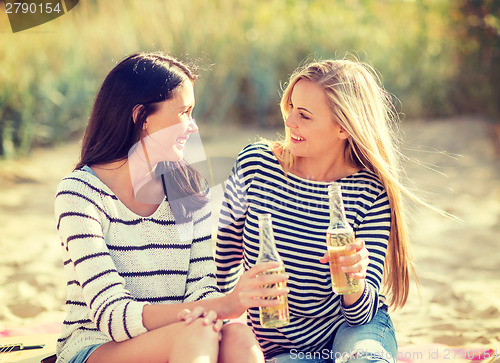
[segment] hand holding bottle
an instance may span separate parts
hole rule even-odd
[[[352,243],[346,246],[347,253],[355,252],[353,254],[349,254],[344,256],[339,256],[337,259],[337,266],[341,269],[339,272],[347,273],[353,278],[359,280],[366,278],[367,270],[369,263],[369,253],[365,245],[364,239],[356,238],[355,242]],[[329,263],[329,256],[328,252],[324,252],[326,253],[318,260],[322,263]]]
[[[358,294],[362,289],[364,282],[352,276],[351,272],[357,274],[362,273],[358,276],[366,275],[366,267],[363,273],[364,263],[354,266],[353,265],[360,261],[364,261],[367,252],[363,251],[364,247],[364,241],[360,242],[356,241],[355,234],[353,229],[348,222],[342,196],[341,185],[337,183],[331,183],[328,187],[330,222],[326,234],[327,253],[329,261],[332,289],[334,293],[341,295]]]
[[[269,297],[274,297],[288,294],[289,288],[272,289],[264,287],[267,285],[283,283],[288,279],[288,275],[284,274],[262,274],[263,272],[281,267],[278,262],[266,262],[257,264],[245,272],[240,278],[235,288],[228,296],[230,313],[228,318],[235,318],[241,315],[250,307],[270,307],[280,305],[279,299],[269,299]]]

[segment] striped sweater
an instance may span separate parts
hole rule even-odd
[[[339,325],[345,321],[350,325],[360,325],[370,321],[379,308],[387,308],[384,297],[379,294],[390,227],[390,206],[385,190],[375,175],[366,169],[337,181],[342,187],[344,204],[348,221],[353,228],[357,237],[364,239],[370,254],[370,259],[364,293],[356,303],[348,307],[344,306],[342,298],[333,292],[328,265],[318,261],[326,251],[326,233],[329,222],[328,183],[308,180],[289,173],[285,175],[277,159],[267,146],[259,142],[245,147],[239,155],[232,173],[226,184],[225,196],[220,216],[216,251],[217,281],[222,292],[226,293],[232,290],[242,269],[248,269],[255,264],[259,253],[258,214],[271,213],[276,244],[289,278],[287,285],[290,289],[288,297],[291,323],[283,328],[268,329],[260,325],[258,308],[248,309],[247,317],[262,347],[267,359],[295,348],[302,352],[316,352],[326,347],[333,337]]]
[[[193,301],[221,295],[216,285],[211,238],[210,205],[194,213],[192,220],[182,224],[174,223],[174,217],[168,202],[164,200],[150,217],[142,217],[132,212],[115,196],[113,192],[92,173],[90,167],[75,171],[60,181],[55,200],[55,212],[58,232],[60,236],[67,283],[66,317],[57,347],[58,362],[68,362],[82,347],[112,341],[123,341],[139,335],[147,331],[143,324],[142,315],[143,307],[147,304],[169,304]]]

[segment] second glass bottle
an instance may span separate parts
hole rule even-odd
[[[272,225],[271,214],[259,214],[259,238],[260,242],[259,253],[256,263],[275,261],[280,263],[279,267],[262,272],[263,275],[276,274],[284,274],[285,270],[283,262],[277,251],[275,243]],[[282,327],[288,325],[290,321],[289,316],[288,300],[286,295],[269,297],[268,299],[277,299],[281,302],[278,306],[266,307],[259,307],[261,325],[267,328],[273,328]],[[267,288],[273,288],[277,289],[286,288],[286,282],[278,282],[280,283],[271,284],[264,286]]]

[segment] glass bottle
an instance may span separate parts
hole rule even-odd
[[[259,214],[259,238],[260,242],[259,253],[256,263],[261,263],[275,261],[280,263],[279,267],[262,272],[261,275],[278,274],[284,274],[285,270],[283,262],[277,251],[275,243],[272,225],[271,214]],[[278,296],[268,297],[268,299],[276,299],[280,301],[280,304],[276,306],[266,307],[259,307],[261,325],[267,328],[273,328],[282,327],[288,325],[290,320],[289,317],[288,300],[286,295],[282,295]],[[263,287],[277,289],[286,288],[286,281],[267,285]]]
[[[352,255],[356,251],[346,251],[347,245],[355,241],[354,231],[347,221],[342,196],[341,185],[337,183],[333,183],[328,186],[330,221],[326,236],[326,240],[329,260],[332,286],[333,291],[339,295],[355,293],[360,290],[360,285],[359,280],[353,278],[347,273],[341,271],[341,266],[337,263],[340,256]]]

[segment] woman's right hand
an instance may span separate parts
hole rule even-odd
[[[203,325],[207,326],[212,325],[215,332],[220,333],[223,325],[223,321],[218,318],[216,312],[212,310],[208,311],[201,307],[202,306],[198,306],[191,310],[185,308],[179,312],[177,317],[179,321],[183,321],[187,324],[189,324],[195,320],[200,318],[203,319]]]
[[[289,294],[289,288],[276,289],[266,288],[265,285],[273,284],[286,281],[290,277],[286,274],[280,274],[258,275],[269,269],[277,268],[281,265],[277,262],[266,262],[254,266],[245,272],[240,278],[233,291],[227,295],[231,312],[229,317],[234,318],[238,317],[244,313],[249,307],[268,306],[276,306],[280,304],[280,301],[276,299],[266,299],[269,297]]]

